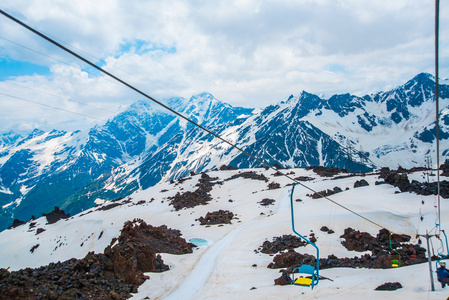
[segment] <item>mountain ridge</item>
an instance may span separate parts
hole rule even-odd
[[[14,218],[28,219],[32,216],[47,212],[56,204],[72,214],[92,207],[97,199],[112,200],[126,196],[137,190],[145,189],[161,181],[168,181],[185,176],[192,172],[198,173],[226,165],[242,168],[255,167],[261,165],[223,142],[150,102],[138,101],[102,125],[95,126],[87,133],[77,131],[65,132],[56,130],[46,133],[37,129],[22,139],[12,132],[2,136],[0,147],[0,204],[2,208],[0,216],[0,229],[6,228]],[[327,100],[304,91],[299,94],[262,109],[234,107],[217,99],[207,92],[193,96],[189,99],[175,97],[165,100],[168,105],[194,121],[272,165],[276,164],[286,167],[302,167],[318,165],[345,168],[354,171],[368,171],[378,167],[404,167],[423,166],[426,156],[432,155],[435,136],[433,75],[422,73],[402,85],[391,90],[361,97],[348,94],[334,95]],[[449,85],[440,84],[441,119],[440,138],[445,143],[449,137],[449,102]],[[447,142],[441,147],[444,156],[448,151]]]

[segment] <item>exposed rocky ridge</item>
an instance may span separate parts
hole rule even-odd
[[[178,230],[169,229],[165,226],[155,227],[148,225],[143,220],[135,220],[125,224],[118,239],[113,239],[110,245],[106,247],[103,254],[97,254],[90,252],[82,259],[72,259],[62,262],[54,263],[35,269],[28,268],[12,272],[5,269],[0,269],[0,299],[122,299],[129,298],[148,277],[142,273],[147,272],[162,272],[170,269],[161,260],[160,252],[178,254],[191,253],[194,245],[185,241]]]

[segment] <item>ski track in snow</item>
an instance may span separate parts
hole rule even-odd
[[[239,226],[228,233],[220,240],[210,247],[210,249],[205,252],[195,267],[178,288],[166,297],[162,298],[165,300],[176,300],[181,299],[185,300],[194,299],[199,299],[198,296],[201,295],[200,291],[206,284],[208,279],[215,268],[217,259],[224,250],[229,246],[240,231],[258,221],[262,219],[260,216],[251,221]],[[279,200],[276,212],[283,211],[289,208],[289,200],[291,189],[282,191],[281,199]]]
[[[176,300],[181,299],[185,300],[194,299],[198,299],[197,295],[206,284],[208,279],[213,271],[215,267],[217,259],[219,256],[233,240],[241,230],[242,230],[261,218],[257,218],[234,229],[227,234],[220,240],[210,247],[210,249],[206,251],[190,274],[185,278],[180,286],[173,292],[163,299],[166,300]]]

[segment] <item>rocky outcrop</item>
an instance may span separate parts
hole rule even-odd
[[[376,288],[375,289],[375,290],[388,291],[393,291],[402,288],[402,285],[398,282],[388,282],[381,285]]]
[[[70,218],[70,214],[69,213],[65,214],[64,210],[60,210],[59,207],[55,206],[53,211],[47,214],[43,213],[42,216],[45,216],[47,220],[48,224],[52,224],[62,219],[65,219]]]
[[[357,181],[354,183],[354,188],[362,187],[365,186],[369,186],[369,184],[366,180],[362,179]]]
[[[247,171],[249,172],[242,172],[234,175],[229,178],[225,179],[225,181],[227,181],[239,178],[244,178],[248,179],[259,180],[263,181],[268,182],[268,178],[265,175],[261,174],[256,174],[258,173],[251,171]]]
[[[175,209],[177,211],[184,208],[190,208],[194,207],[198,205],[206,205],[212,198],[209,193],[212,189],[213,185],[217,184],[221,184],[221,182],[215,182],[218,178],[212,178],[208,175],[206,173],[202,173],[202,175],[197,185],[195,185],[199,187],[195,191],[191,192],[189,191],[182,193],[178,192],[175,196],[167,198],[171,201],[170,203]]]
[[[272,183],[268,184],[268,188],[269,190],[278,189],[281,187],[280,184],[275,182],[270,182]]]
[[[278,278],[274,280],[275,285],[288,285],[292,283],[292,279],[289,275],[289,274],[286,270],[282,269],[283,270],[278,271],[283,274]]]
[[[264,241],[262,245],[258,248],[258,252],[259,251],[266,254],[274,254],[285,250],[292,249],[300,247],[305,246],[307,243],[300,238],[296,236],[292,235],[284,235],[282,236],[273,238],[272,242],[268,241]]]
[[[330,167],[319,166],[315,167],[307,167],[306,170],[308,170],[312,169],[313,171],[314,172],[322,177],[332,177],[339,174],[340,173],[347,173],[347,170],[343,169],[336,168]]]
[[[234,215],[233,213],[227,210],[220,210],[218,211],[212,212],[208,212],[205,217],[200,217],[200,218],[196,220],[199,221],[201,226],[202,225],[210,225],[227,224],[231,224],[231,220],[233,219]]]
[[[313,199],[317,199],[330,196],[331,195],[342,192],[342,189],[338,187],[334,187],[333,190],[331,190],[329,189],[318,192],[316,192],[313,194],[308,194],[306,195],[310,197]]]
[[[274,199],[267,198],[262,199],[260,202],[257,202],[262,206],[267,206],[272,205],[276,202],[275,201]]]
[[[379,178],[383,178],[386,183],[390,184],[399,188],[401,192],[410,192],[415,193],[419,195],[437,195],[438,191],[438,186],[437,182],[420,182],[415,180],[409,181],[407,173],[412,171],[400,168],[396,171],[388,168],[383,168],[380,170],[380,174]],[[440,182],[440,195],[445,199],[449,198],[449,182],[445,180]]]
[[[13,222],[13,224],[12,225],[8,227],[8,229],[12,229],[22,225],[27,223],[18,219],[14,219]]]
[[[170,268],[162,262],[161,256],[157,254],[161,252],[176,254],[191,253],[194,245],[185,241],[178,230],[169,229],[165,226],[155,227],[148,225],[140,219],[125,223],[118,239],[113,239],[110,245],[106,247],[103,254],[97,254],[90,252],[82,259],[71,259],[63,262],[51,263],[49,265],[34,269],[29,268],[12,272],[5,269],[0,269],[0,299],[122,299],[129,298],[148,277],[142,273],[147,272],[162,272]]]

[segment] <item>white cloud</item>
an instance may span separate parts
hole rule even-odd
[[[234,105],[253,107],[264,107],[304,90],[329,97],[335,93],[355,93],[360,95],[387,89],[403,83],[420,72],[433,72],[433,50],[434,2],[418,0],[373,1],[363,0],[313,0],[281,1],[268,0],[202,1],[140,1],[126,2],[121,0],[77,1],[35,0],[4,0],[0,7],[25,22],[73,46],[75,50],[96,62],[100,62],[106,69],[156,97],[179,95],[186,97],[207,90],[221,100]],[[47,78],[36,76],[15,79],[29,86],[57,92],[63,97],[81,102],[95,103],[115,109],[121,104],[128,104],[140,97],[98,74],[88,74],[0,39],[1,53],[11,58],[51,66],[52,75]],[[77,63],[85,70],[91,69],[5,19],[0,22],[0,33],[4,37],[70,64]],[[440,23],[440,75],[449,78],[449,32],[449,6],[441,2]],[[12,126],[14,118],[22,121],[26,118],[11,111],[1,126]],[[33,99],[49,101],[45,95],[34,92]],[[30,116],[25,116],[30,123],[42,122],[47,115],[42,113],[41,121],[36,121]],[[59,119],[54,117],[45,124],[57,126]],[[88,113],[87,109],[79,104],[72,108]],[[110,115],[99,113],[103,118]]]

